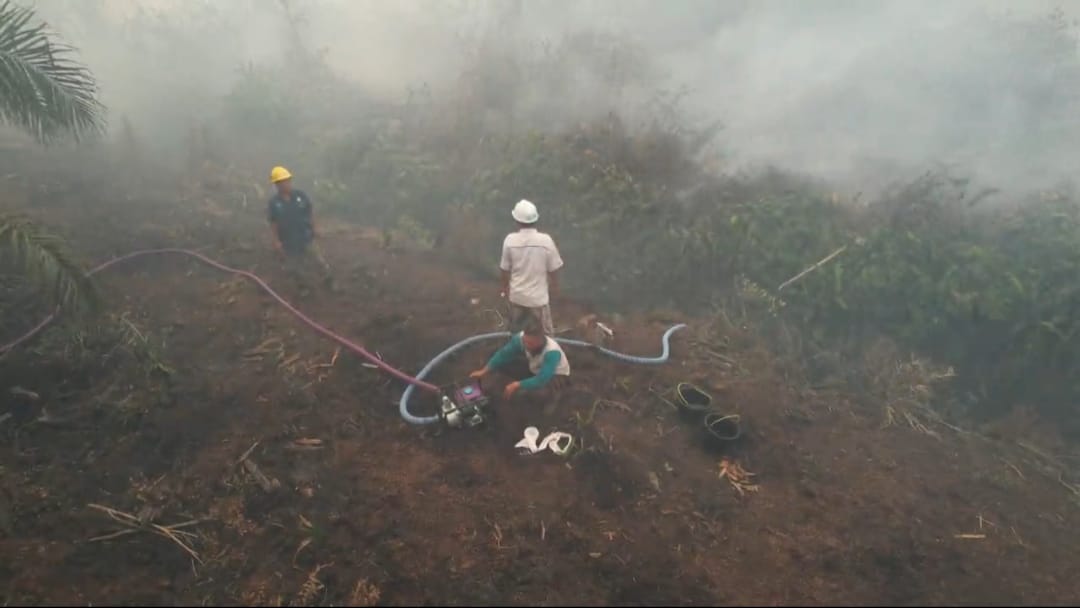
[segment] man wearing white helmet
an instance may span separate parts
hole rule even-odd
[[[511,332],[521,332],[531,315],[538,320],[546,335],[553,336],[555,332],[551,313],[549,292],[558,295],[558,272],[564,265],[557,247],[551,236],[536,229],[539,214],[534,204],[527,200],[520,200],[512,210],[512,216],[519,226],[519,230],[508,235],[504,240],[501,261],[503,296],[508,297],[511,307]]]

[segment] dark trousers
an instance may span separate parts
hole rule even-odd
[[[308,289],[312,277],[319,277],[324,285],[333,288],[333,282],[329,265],[317,243],[311,243],[305,246],[286,251],[283,266],[288,275],[303,288]]]

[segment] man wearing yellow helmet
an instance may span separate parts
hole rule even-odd
[[[275,249],[285,257],[287,267],[302,283],[308,273],[308,267],[311,261],[317,262],[320,267],[324,282],[328,287],[333,288],[329,266],[314,241],[317,234],[314,221],[311,201],[305,193],[292,187],[292,175],[285,167],[277,166],[271,170],[270,179],[276,190],[275,194],[268,203],[268,215]]]

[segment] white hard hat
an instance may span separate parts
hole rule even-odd
[[[512,212],[513,219],[522,224],[532,224],[538,222],[539,216],[536,206],[528,200],[522,199],[515,206]]]

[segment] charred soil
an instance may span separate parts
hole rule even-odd
[[[7,392],[0,455],[0,577],[6,602],[38,604],[246,604],[253,605],[496,604],[1031,604],[1066,603],[1080,595],[1074,547],[1080,542],[1078,507],[1061,483],[987,440],[958,433],[933,437],[903,428],[881,428],[881,411],[797,385],[747,335],[718,335],[707,319],[679,318],[676,314],[630,317],[616,324],[616,350],[652,356],[670,322],[687,321],[691,329],[674,337],[670,364],[656,367],[629,366],[586,350],[570,349],[575,383],[552,409],[525,400],[497,404],[497,415],[485,429],[453,431],[408,426],[395,407],[403,386],[308,330],[253,285],[183,257],[136,259],[100,277],[107,308],[92,330],[63,324],[0,360],[0,384]],[[413,373],[443,348],[465,337],[497,329],[502,316],[496,283],[476,280],[433,251],[388,251],[371,229],[325,218],[320,239],[341,290],[300,293],[267,249],[261,205],[224,204],[206,193],[186,200],[117,200],[88,185],[36,201],[35,214],[67,235],[84,260],[101,260],[139,248],[192,247],[227,264],[255,271],[312,317],[361,342],[391,364]],[[673,410],[671,389],[690,381],[710,392],[718,409],[741,415],[743,437],[724,455],[706,449],[704,427]],[[513,447],[527,425],[573,433],[578,445],[572,457],[519,456]],[[480,365],[498,343],[468,350],[435,373],[436,383],[452,383]],[[755,488],[738,488],[720,475],[723,457],[752,473]],[[577,301],[555,305],[556,324],[567,327],[592,310]],[[100,505],[134,516],[125,524],[88,505]],[[434,399],[418,398],[415,408],[433,412]]]

